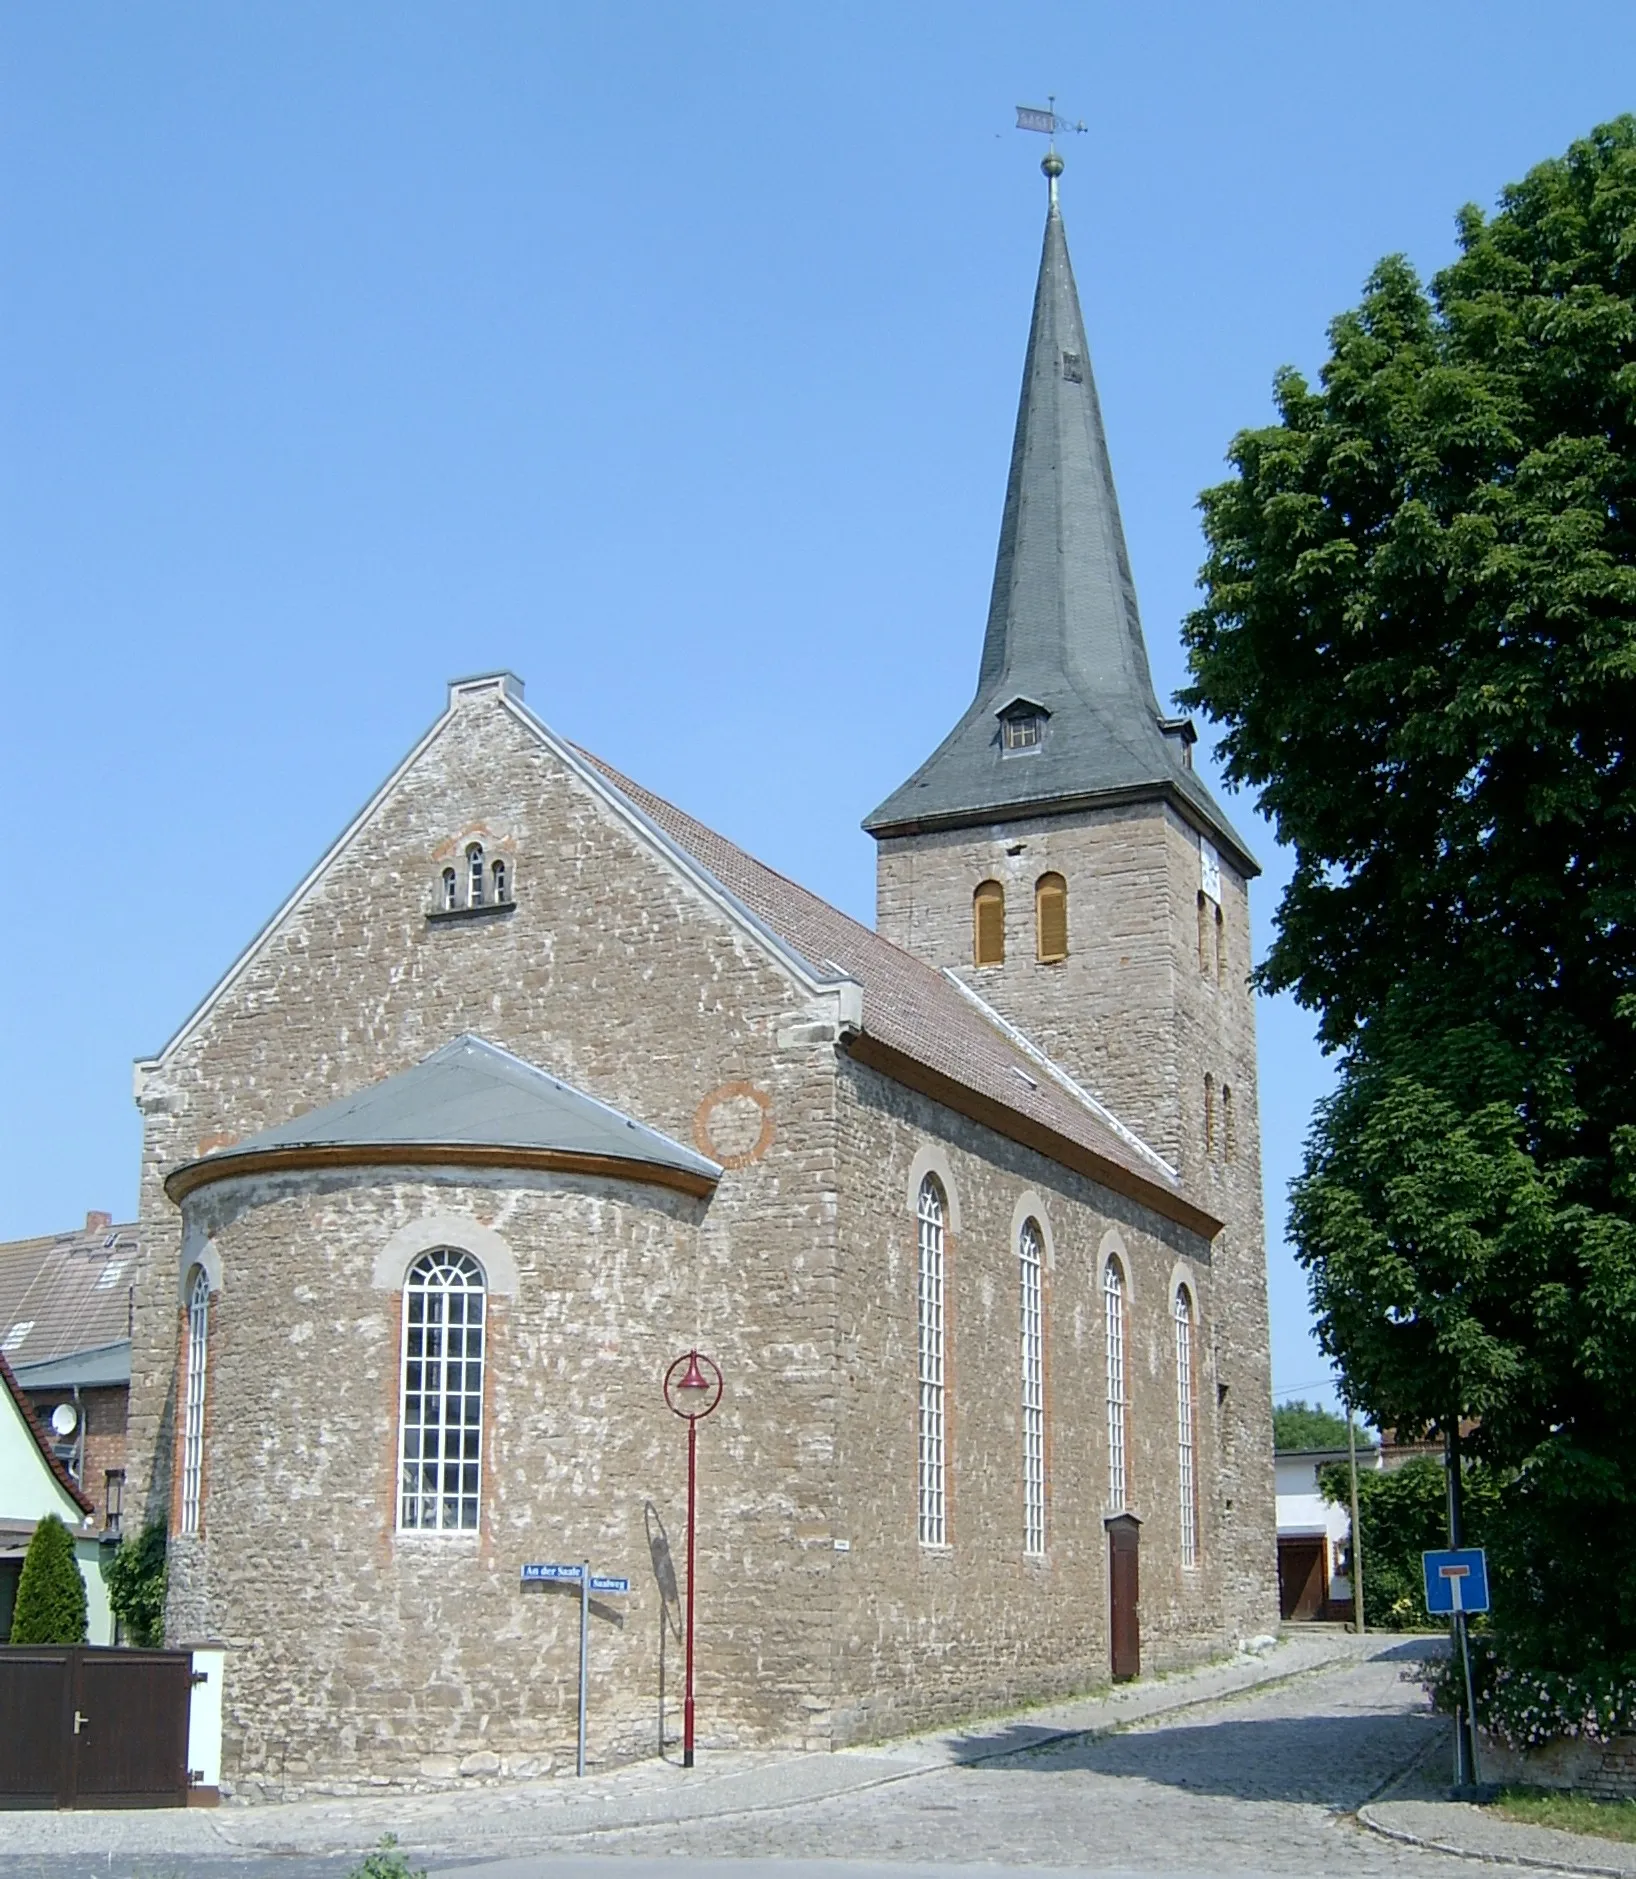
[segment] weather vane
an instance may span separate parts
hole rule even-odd
[[[1055,96],[1048,97],[1048,108],[1044,110],[1020,105],[1016,107],[1017,119],[1016,128],[1048,135],[1051,140],[1051,151],[1055,151],[1055,138],[1058,133],[1085,133],[1088,127],[1083,120],[1071,121],[1055,112]]]

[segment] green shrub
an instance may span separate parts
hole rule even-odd
[[[163,1645],[166,1584],[166,1530],[160,1521],[145,1526],[139,1535],[124,1539],[103,1569],[112,1608],[132,1646],[155,1649]]]
[[[399,1850],[399,1843],[395,1835],[389,1833],[384,1835],[377,1848],[371,1851],[362,1862],[350,1870],[344,1879],[427,1879],[426,1869],[410,1867],[404,1855]]]
[[[87,1620],[86,1588],[75,1556],[73,1539],[63,1521],[53,1514],[39,1521],[26,1553],[15,1601],[11,1634],[12,1644],[83,1644],[86,1638]]]
[[[1447,1545],[1446,1473],[1441,1462],[1420,1457],[1392,1470],[1359,1469],[1358,1483],[1363,1562],[1365,1622],[1372,1629],[1424,1629],[1443,1625],[1428,1614],[1424,1602],[1422,1552]],[[1491,1472],[1469,1463],[1464,1470],[1465,1542],[1481,1546],[1501,1491]],[[1337,1462],[1320,1468],[1320,1486],[1326,1498],[1339,1506],[1350,1506],[1349,1468]]]
[[[1590,1664],[1574,1672],[1559,1672],[1514,1662],[1505,1638],[1491,1631],[1473,1630],[1469,1637],[1474,1702],[1482,1729],[1516,1749],[1536,1748],[1555,1740],[1579,1738],[1602,1741],[1636,1733],[1636,1662]],[[1464,1705],[1463,1672],[1454,1654],[1427,1667],[1422,1678],[1437,1708],[1450,1712]]]

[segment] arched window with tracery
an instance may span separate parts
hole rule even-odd
[[[204,1433],[207,1388],[210,1284],[204,1267],[194,1268],[187,1295],[187,1323],[184,1383],[180,1526],[183,1534],[199,1533],[202,1521]]]
[[[973,908],[974,936],[974,961],[977,966],[1003,965],[1005,954],[1005,924],[1004,889],[998,881],[986,880],[975,889]]]
[[[1023,1448],[1023,1549],[1026,1556],[1043,1557],[1046,1545],[1044,1346],[1043,1327],[1043,1239],[1038,1222],[1030,1217],[1024,1222],[1019,1235],[1021,1394]]]
[[[1126,1319],[1125,1278],[1118,1258],[1110,1257],[1105,1265],[1103,1283],[1105,1323],[1107,1428],[1108,1432],[1108,1511],[1119,1513],[1128,1506],[1128,1389],[1126,1355]]]
[[[1040,876],[1035,887],[1037,958],[1040,963],[1058,963],[1068,957],[1068,908],[1066,879],[1059,873],[1052,872]]]
[[[1181,1562],[1184,1567],[1195,1567],[1199,1559],[1199,1516],[1196,1457],[1196,1412],[1194,1322],[1192,1303],[1186,1286],[1177,1286],[1173,1309],[1177,1403],[1177,1440]]]
[[[947,1456],[945,1382],[946,1371],[945,1274],[945,1196],[935,1177],[927,1176],[920,1188],[917,1207],[918,1439],[918,1529],[921,1545],[940,1546],[947,1544],[946,1491]]]
[[[469,875],[468,905],[474,907],[483,906],[485,897],[484,866],[484,856],[481,844],[474,843],[468,848],[467,855]]]
[[[408,1530],[474,1530],[478,1524],[481,1479],[486,1287],[483,1270],[470,1254],[451,1248],[437,1248],[416,1259],[405,1281],[403,1311],[399,1527]]]

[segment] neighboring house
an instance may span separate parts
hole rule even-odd
[[[1348,1449],[1281,1451],[1275,1457],[1277,1538],[1280,1615],[1284,1621],[1339,1621],[1353,1618],[1353,1593],[1346,1567],[1350,1538],[1350,1517],[1347,1505],[1326,1500],[1319,1487],[1319,1470],[1328,1463],[1347,1463]],[[1379,1448],[1359,1446],[1359,1470],[1382,1466]]]
[[[74,1535],[76,1557],[86,1586],[88,1613],[87,1641],[96,1645],[114,1643],[114,1623],[100,1566],[101,1544],[94,1526],[95,1508],[64,1467],[4,1356],[0,1353],[0,1643],[9,1638],[17,1587],[28,1545],[39,1521],[54,1513]]]
[[[698,1712],[704,1742],[824,1747],[1077,1691],[1125,1670],[1207,1658],[1275,1623],[1273,1467],[1248,886],[1256,865],[1191,764],[1192,726],[1163,713],[1153,691],[1056,191],[1056,159],[977,696],[951,735],[866,824],[877,843],[878,928],[852,920],[547,727],[507,672],[455,681],[437,721],[136,1081],[145,1130],[126,1522],[168,1517],[168,1636],[228,1648],[222,1772],[241,1789],[522,1772],[573,1750],[580,1606],[519,1576],[524,1562],[584,1562],[631,1579],[629,1596],[594,1604],[589,1680],[595,1755],[648,1755],[679,1701],[674,1598],[686,1527],[686,1443],[660,1382],[695,1344],[721,1365],[726,1393],[699,1433]],[[881,739],[904,723],[879,673],[834,670],[814,647],[809,686],[753,726],[725,725],[751,790],[779,763],[779,713],[869,712]]]
[[[0,1348],[46,1432],[55,1456],[95,1505],[100,1526],[119,1532],[125,1471],[130,1367],[130,1335],[138,1262],[137,1227],[115,1224],[107,1213],[90,1212],[83,1229],[0,1244]]]

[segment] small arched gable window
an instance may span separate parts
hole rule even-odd
[[[946,1497],[945,1308],[945,1202],[941,1185],[929,1174],[920,1187],[917,1208],[918,1480],[918,1528],[920,1544],[941,1547],[947,1543]]]
[[[468,905],[475,907],[484,905],[484,857],[481,845],[474,843],[468,848],[467,855],[469,874],[469,890]]]
[[[1118,1259],[1110,1256],[1104,1269],[1103,1286],[1105,1315],[1106,1391],[1108,1442],[1108,1511],[1118,1513],[1127,1508],[1129,1487],[1127,1458],[1128,1392],[1126,1357],[1126,1314],[1124,1273]]]
[[[1018,1244],[1020,1289],[1021,1397],[1023,1444],[1023,1548],[1025,1556],[1043,1557],[1046,1543],[1044,1351],[1043,1328],[1043,1238],[1038,1222],[1031,1217],[1022,1224]]]
[[[405,1280],[402,1352],[399,1528],[407,1530],[475,1530],[479,1520],[486,1287],[483,1271],[471,1254],[444,1246],[422,1255],[410,1268]]]
[[[1005,953],[1004,890],[998,881],[988,880],[978,886],[974,895],[974,962],[978,967],[1004,964]]]
[[[1197,894],[1197,936],[1198,966],[1201,977],[1208,977],[1210,966],[1209,933],[1209,903],[1202,887]]]
[[[1215,1152],[1216,1135],[1215,1081],[1212,1074],[1207,1072],[1204,1078],[1204,1145],[1207,1156]]]
[[[1227,944],[1223,911],[1218,903],[1214,909],[1215,958],[1217,982],[1219,986],[1225,986],[1227,971]]]
[[[1194,1349],[1194,1317],[1191,1299],[1185,1286],[1177,1287],[1173,1308],[1177,1402],[1177,1440],[1181,1562],[1184,1567],[1196,1567],[1199,1559],[1199,1517],[1196,1460],[1196,1403]]]
[[[458,884],[456,871],[452,866],[443,868],[441,879],[441,906],[444,911],[454,911],[458,904]]]
[[[1035,889],[1037,940],[1037,959],[1043,963],[1061,962],[1068,956],[1068,927],[1067,882],[1061,874],[1053,872],[1040,876]]]
[[[204,1267],[196,1267],[188,1290],[181,1497],[181,1532],[194,1535],[201,1530],[202,1511],[204,1426],[207,1384],[210,1283]]]
[[[1237,1145],[1237,1134],[1231,1087],[1224,1083],[1221,1090],[1223,1151],[1225,1160],[1230,1163],[1236,1161]]]
[[[491,873],[492,877],[494,900],[498,905],[507,900],[508,884],[507,868],[504,859],[497,859],[493,862]]]

